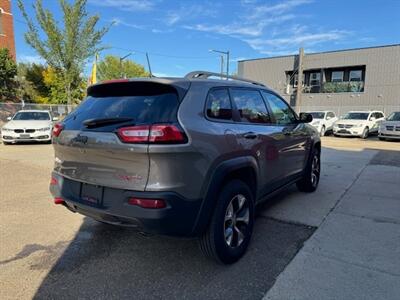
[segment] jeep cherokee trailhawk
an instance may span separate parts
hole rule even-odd
[[[70,210],[93,218],[104,223],[133,227],[142,232],[189,237],[198,237],[201,250],[208,256],[222,263],[234,263],[245,253],[252,235],[256,205],[294,182],[302,192],[314,192],[319,182],[321,145],[318,132],[307,123],[312,121],[312,116],[305,114],[299,118],[291,108],[278,94],[259,83],[231,76],[224,80],[210,78],[221,75],[202,71],[191,72],[183,78],[143,78],[109,81],[90,86],[87,92],[88,96],[75,110],[53,128],[53,140],[55,152],[55,164],[50,184],[55,203],[61,204]]]

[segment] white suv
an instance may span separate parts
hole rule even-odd
[[[307,114],[311,114],[313,118],[313,121],[309,124],[311,125],[317,129],[320,134],[320,136],[324,136],[327,131],[333,130],[333,125],[338,119],[333,111],[313,111],[311,112],[307,112]]]
[[[379,111],[350,111],[339,120],[335,122],[333,128],[333,132],[335,136],[358,136],[364,139],[368,137],[370,133],[378,133],[379,124],[383,121],[385,117],[383,112]]]
[[[400,140],[400,111],[398,112],[394,112],[387,117],[385,121],[381,122],[379,129],[379,139],[382,140],[386,140],[395,139]]]

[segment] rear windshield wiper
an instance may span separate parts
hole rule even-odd
[[[88,119],[82,122],[88,128],[94,128],[99,127],[116,124],[128,122],[133,121],[133,120],[134,119],[125,117],[125,118],[119,117],[117,117],[113,118],[106,118],[92,119]]]

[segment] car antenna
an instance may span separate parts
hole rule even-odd
[[[146,51],[146,56],[149,72],[149,77],[153,77],[152,70],[151,72],[151,67],[149,57],[147,52]]]

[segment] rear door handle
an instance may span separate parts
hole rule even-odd
[[[244,137],[247,139],[253,139],[257,138],[257,134],[253,132],[248,132],[244,134]]]

